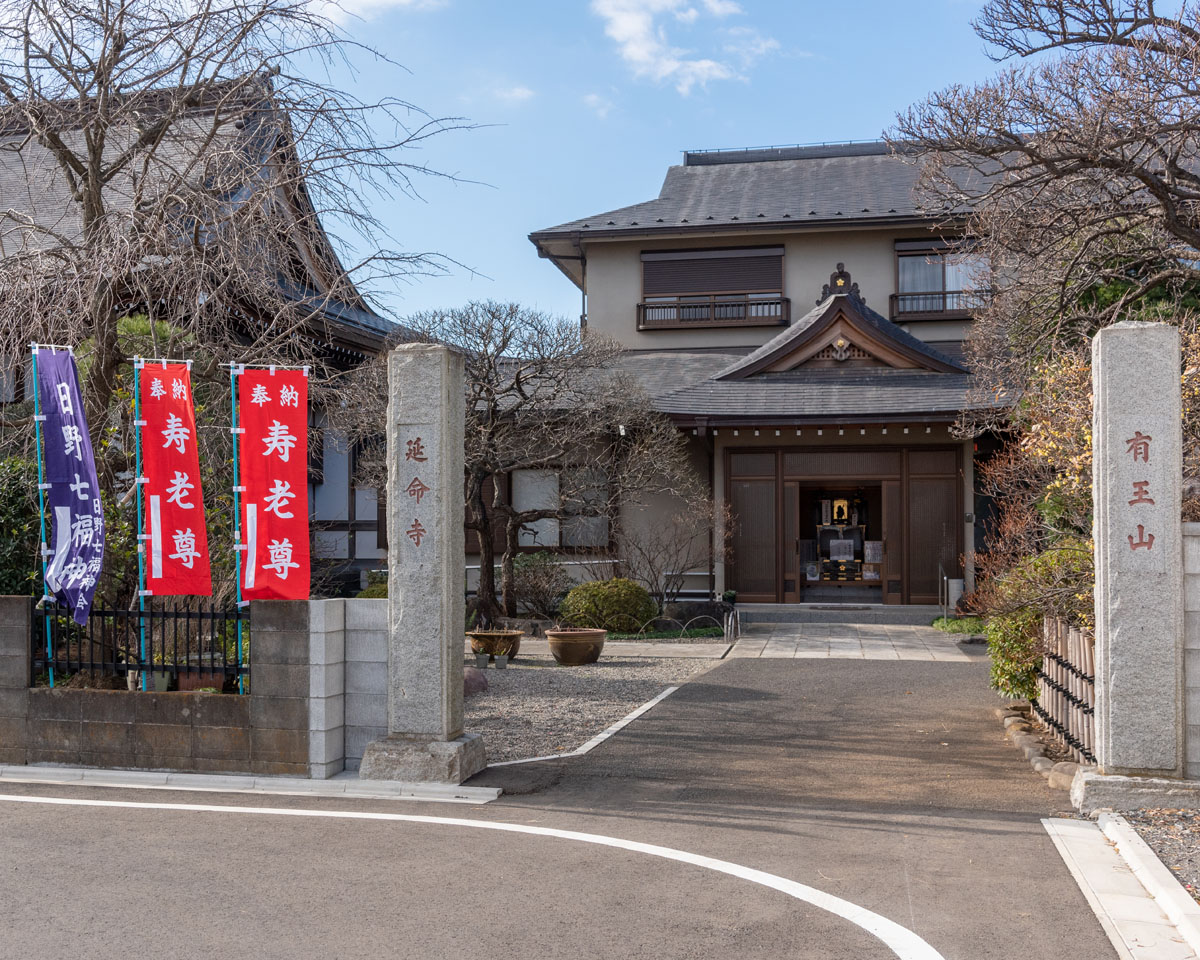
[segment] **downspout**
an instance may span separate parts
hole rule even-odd
[[[587,327],[587,261],[580,240],[580,234],[576,231],[571,240],[576,248],[581,268],[581,304],[580,325],[581,333],[586,333]]]
[[[706,420],[698,420],[697,424],[708,455],[708,485],[710,499],[716,509],[715,490],[715,442],[708,429]],[[716,527],[714,522],[710,539],[709,569],[708,574],[710,599],[716,600],[715,559],[717,550]],[[722,530],[722,536],[726,531]]]

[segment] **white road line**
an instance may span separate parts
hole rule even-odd
[[[849,921],[879,939],[901,960],[946,960],[943,956],[914,932],[882,916],[853,903],[791,880],[741,865],[672,848],[602,835],[519,824],[391,813],[192,804],[182,804],[8,795],[0,795],[0,801],[51,805],[201,812],[403,822],[440,826],[453,826],[556,838],[627,850],[695,866],[741,879],[778,891]]]
[[[558,759],[583,755],[599,745],[649,710],[672,693],[678,690],[678,686],[665,688],[661,693],[574,750],[558,754],[491,763],[488,767],[495,767]]]

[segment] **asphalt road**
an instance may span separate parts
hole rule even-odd
[[[473,783],[506,786],[506,797],[487,806],[246,796],[30,785],[4,787],[5,795],[166,804],[168,809],[0,802],[0,958],[287,957],[488,958],[764,958],[962,960],[1106,960],[1116,955],[1038,821],[1068,807],[1003,739],[982,663],[746,659],[722,662],[585,757],[484,771]],[[505,825],[593,834],[667,847],[755,869],[812,888],[800,897],[704,865],[574,838],[478,828]],[[331,811],[438,818],[436,822],[329,817]],[[252,807],[314,815],[245,812]],[[183,809],[185,802],[219,809]]]

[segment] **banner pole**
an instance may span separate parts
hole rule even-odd
[[[231,432],[233,451],[233,496],[234,538],[237,629],[236,653],[238,666],[238,686],[239,694],[244,694],[243,649],[243,620],[241,614],[243,605],[242,592],[242,539],[240,505],[239,445],[237,395],[237,381],[238,365],[230,364],[230,371],[232,428]]]
[[[43,441],[41,425],[43,420],[40,408],[40,387],[38,379],[38,344],[31,344],[34,403],[35,441],[37,449],[39,511],[40,515],[40,548],[43,576],[43,618],[47,657],[47,666],[50,688],[55,687],[50,624],[50,618],[45,601],[50,595],[46,578],[48,565],[47,560],[47,549],[44,476],[43,465]]]
[[[144,693],[148,690],[148,681],[146,665],[147,649],[145,605],[146,586],[145,581],[145,545],[143,525],[143,500],[142,431],[140,401],[141,372],[145,361],[139,357],[134,359],[134,421],[135,443],[136,530],[138,565],[138,593],[141,688]]]

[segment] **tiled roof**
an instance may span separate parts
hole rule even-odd
[[[0,204],[27,217],[41,230],[27,230],[14,219],[0,220],[0,256],[10,256],[44,240],[51,232],[70,239],[83,232],[78,203],[71,199],[70,188],[52,154],[22,130],[0,130]],[[373,346],[398,333],[397,325],[376,313],[351,283],[344,283],[340,298],[329,293],[318,266],[339,277],[344,270],[324,230],[308,231],[307,248],[300,257],[310,268],[309,283],[302,288],[280,278],[280,290],[289,298],[314,304],[330,333],[363,334]],[[224,124],[216,136],[239,137],[238,148],[247,162],[247,184],[253,182],[252,168],[267,153],[261,141],[278,127],[267,109],[248,112],[241,125]],[[179,122],[183,131],[177,139],[164,139],[155,152],[168,177],[192,164],[190,151],[209,131],[203,127],[189,127]],[[133,202],[135,184],[127,170],[106,186],[106,201],[114,207]],[[82,131],[67,128],[58,133],[69,146],[82,152]],[[228,192],[222,199],[232,207],[245,201],[252,191],[248,188]],[[309,203],[303,190],[295,192],[292,203]],[[311,206],[302,211],[304,219],[315,219]],[[216,150],[227,150],[226,143],[218,143]]]
[[[705,418],[716,421],[827,422],[848,419],[859,421],[930,417],[939,414],[951,419],[961,410],[993,406],[973,396],[971,376],[921,371],[881,368],[877,369],[793,371],[758,375],[748,379],[724,381],[709,379],[655,398],[655,408],[664,413]]]
[[[745,351],[727,350],[715,351],[691,350],[677,351],[631,351],[622,355],[618,364],[619,370],[634,377],[650,397],[654,398],[679,390],[681,386],[694,384],[707,380],[743,356]]]
[[[913,194],[920,168],[915,156],[891,153],[884,143],[686,154],[684,164],[670,167],[658,198],[539,230],[530,236],[535,240],[573,233],[618,233],[687,227],[784,225],[792,227],[813,223],[889,220],[929,220],[946,212],[923,210]]]

